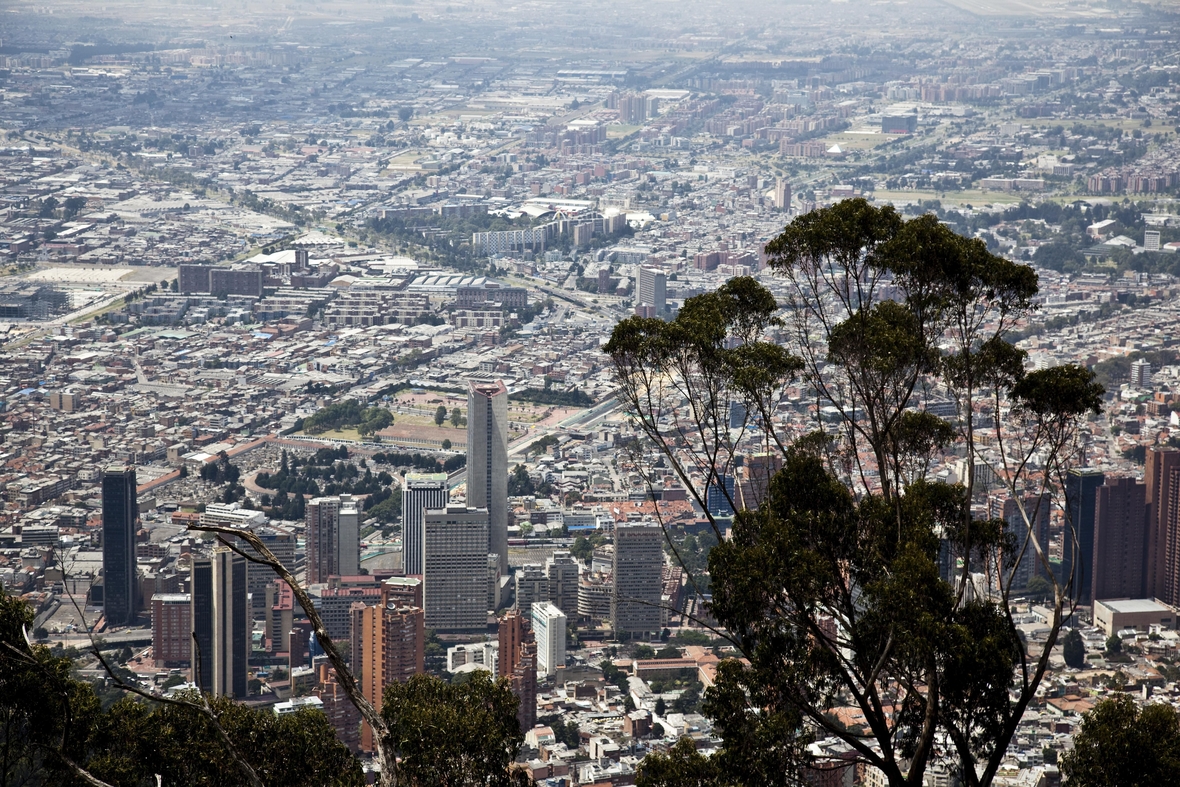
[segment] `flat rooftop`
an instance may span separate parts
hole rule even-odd
[[[1170,607],[1151,599],[1124,599],[1120,600],[1101,600],[1096,602],[1118,613],[1128,614],[1145,613],[1169,613],[1173,611]]]

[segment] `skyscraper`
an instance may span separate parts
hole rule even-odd
[[[1151,363],[1144,359],[1140,359],[1132,362],[1130,371],[1131,377],[1131,387],[1142,390],[1151,388],[1152,380],[1152,372]]]
[[[488,510],[449,505],[446,509],[425,511],[424,522],[423,598],[426,628],[447,632],[482,631],[488,627]]]
[[[531,605],[532,628],[537,647],[537,674],[553,675],[559,667],[565,667],[566,649],[566,615],[550,602],[538,602]]]
[[[612,572],[613,580],[611,603],[612,627],[617,635],[621,633],[644,633],[660,630],[663,556],[663,532],[657,524],[623,524],[616,525]]]
[[[1146,453],[1145,483],[1148,512],[1147,594],[1170,604],[1180,603],[1180,451],[1169,447],[1156,447]]]
[[[421,607],[408,604],[400,586],[383,586],[379,603],[375,606],[354,605],[352,613],[352,640],[355,648],[352,659],[363,695],[380,711],[384,688],[396,682],[404,682],[414,675],[425,672],[424,660],[425,632],[424,613]],[[361,745],[365,751],[373,751],[372,730],[366,724],[362,730]]]
[[[561,610],[569,618],[576,618],[578,614],[578,582],[580,570],[580,563],[574,559],[568,550],[556,550],[546,562],[545,567],[549,585],[549,601]]]
[[[1093,600],[1129,598],[1142,598],[1146,591],[1146,568],[1149,508],[1146,497],[1146,486],[1130,478],[1106,479],[1105,484],[1097,490],[1096,503],[1093,567],[1091,572]]]
[[[1073,468],[1067,474],[1065,486],[1067,508],[1062,557],[1062,578],[1067,578],[1074,567],[1075,553],[1077,561],[1073,587],[1073,596],[1084,604],[1091,601],[1092,570],[1094,553],[1094,533],[1096,494],[1098,488],[1103,485],[1106,476],[1100,471],[1088,468]]]
[[[485,553],[498,555],[501,576],[508,574],[507,547],[507,486],[508,476],[507,443],[508,421],[507,409],[508,395],[504,382],[498,381],[493,384],[472,384],[469,390],[468,405],[467,462],[467,505],[473,508],[485,508],[488,513],[488,544]]]
[[[192,559],[192,625],[197,653],[193,654],[193,680],[203,692],[245,700],[247,694],[247,675],[251,628],[248,610],[246,560],[227,548],[217,548],[211,557]]]
[[[408,576],[420,576],[423,572],[423,528],[424,512],[429,509],[445,509],[449,500],[449,492],[446,473],[408,473],[403,477],[402,490],[403,573]]]
[[[355,576],[359,569],[359,524],[360,512],[356,501],[348,494],[335,497],[321,497],[311,500],[306,507],[307,583],[313,584],[326,582],[330,575]]]
[[[515,576],[516,592],[515,604],[518,609],[528,612],[534,602],[549,602],[549,580],[543,567],[535,564],[527,564],[517,568]]]
[[[512,691],[519,697],[518,721],[522,730],[532,729],[536,722],[536,701],[537,645],[526,614],[518,610],[510,610],[500,621],[498,631],[499,656],[496,676],[508,678]]]
[[[110,466],[104,471],[102,482],[103,537],[103,581],[104,617],[109,626],[134,625],[136,617],[136,563],[135,536],[138,513],[136,473],[133,466]]]
[[[1031,541],[1025,546],[1028,528],[1025,522],[1025,515],[1032,521],[1034,533],[1043,552],[1048,556],[1049,546],[1050,500],[1030,494],[1023,499],[1023,515],[1015,500],[1007,499],[1003,501],[1002,517],[1013,540],[1015,548],[1015,555],[1003,555],[1006,582],[1008,572],[1012,570],[1011,561],[1024,549],[1020,562],[1013,574],[1012,587],[1018,589],[1026,588],[1033,576],[1046,576],[1045,569]]]
[[[639,270],[636,304],[646,304],[655,308],[657,316],[662,317],[665,311],[666,301],[666,274],[660,269],[643,266]]]
[[[784,212],[789,210],[792,192],[791,187],[783,178],[776,179],[774,196],[775,202],[775,207],[779,210]]]

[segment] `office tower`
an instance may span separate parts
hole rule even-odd
[[[1106,479],[1104,486],[1098,488],[1096,496],[1094,550],[1092,572],[1092,600],[1130,598],[1142,598],[1146,592],[1146,568],[1149,509],[1146,496],[1146,486],[1130,478]]]
[[[336,497],[322,497],[313,499],[307,504],[305,518],[306,526],[307,584],[324,583],[330,575],[355,576],[359,569],[359,524],[360,512],[356,501],[349,494]]]
[[[1031,540],[1025,545],[1028,529],[1025,519],[1026,515],[1033,526],[1033,530],[1042,550],[1048,559],[1049,547],[1049,527],[1051,516],[1051,507],[1048,499],[1030,494],[1023,499],[1023,515],[1015,500],[1007,499],[1003,501],[1002,516],[1014,546],[1014,555],[1002,555],[1002,563],[1005,574],[1004,582],[1013,568],[1011,564],[1024,548],[1023,555],[1013,575],[1012,588],[1017,589],[1026,588],[1033,576],[1048,576]]]
[[[666,274],[661,270],[641,265],[639,272],[636,299],[636,304],[644,304],[654,307],[657,316],[661,316],[665,313],[666,299]]]
[[[1145,482],[1147,503],[1149,507],[1148,561],[1147,594],[1169,604],[1180,603],[1180,451],[1169,447],[1150,449],[1146,455]]]
[[[775,205],[777,209],[784,212],[789,210],[792,192],[791,187],[782,177],[776,180],[774,195]]]
[[[508,573],[507,548],[507,491],[508,471],[507,448],[508,418],[507,410],[508,394],[503,382],[499,381],[493,384],[472,384],[469,390],[468,405],[467,464],[467,505],[472,508],[482,508],[488,511],[488,544],[484,554],[497,554],[501,576]]]
[[[1142,359],[1131,362],[1131,387],[1138,389],[1150,389],[1152,384],[1152,370],[1150,362]]]
[[[402,490],[403,573],[408,576],[420,576],[423,572],[422,532],[424,512],[429,509],[445,509],[449,500],[449,492],[446,473],[408,473],[403,477]]]
[[[133,466],[110,466],[104,471],[102,482],[103,537],[103,582],[104,616],[108,626],[134,625],[136,617],[136,586],[137,580],[135,540],[138,511],[136,473]]]
[[[1144,250],[1150,252],[1158,252],[1160,249],[1161,233],[1157,230],[1145,230],[1144,235]]]
[[[611,620],[616,636],[621,633],[645,633],[659,630],[661,621],[661,600],[663,557],[663,532],[657,524],[628,524],[620,523],[616,528],[612,569],[613,579],[611,602]]]
[[[706,505],[709,512],[715,515],[725,517],[731,517],[735,512],[731,501],[736,502],[735,493],[735,479],[733,475],[722,474],[719,478],[715,478],[708,486],[706,492]]]
[[[554,605],[548,602],[533,603],[531,610],[532,628],[537,647],[537,674],[554,675],[557,669],[565,667],[566,651],[566,615]]]
[[[541,565],[527,564],[518,568],[515,575],[516,608],[525,611],[530,610],[533,603],[549,600],[549,580],[545,570]]]
[[[507,677],[512,690],[520,700],[517,717],[522,730],[532,729],[536,722],[536,680],[537,646],[526,615],[519,610],[511,610],[500,621],[498,631],[499,654],[497,668],[497,677]]]
[[[481,631],[487,628],[488,596],[488,510],[449,505],[446,509],[425,511],[424,520],[423,596],[426,628],[449,632]]]
[[[187,666],[191,657],[191,613],[192,607],[190,593],[158,593],[152,596],[152,638],[154,663],[159,667],[174,667]]]
[[[407,605],[399,587],[383,586],[379,603],[374,606],[354,605],[352,616],[352,641],[355,647],[351,660],[363,694],[379,712],[385,687],[397,682],[407,682],[413,675],[424,673],[425,619],[423,610],[417,606]],[[371,752],[374,747],[371,729],[365,724],[361,734],[361,748]]]
[[[498,610],[501,605],[501,581],[502,575],[500,571],[498,555],[490,553],[487,556],[487,580],[488,584],[487,609],[492,610]]]
[[[569,618],[576,618],[578,613],[578,582],[580,571],[580,563],[572,557],[568,550],[556,550],[546,562],[545,567],[549,588],[549,601],[563,612]]]
[[[199,653],[193,655],[193,680],[203,692],[245,700],[247,693],[247,668],[250,646],[251,628],[248,614],[246,560],[227,548],[217,548],[210,558],[194,558],[192,562],[192,622],[195,645]]]
[[[1073,586],[1073,597],[1082,603],[1089,603],[1091,599],[1091,575],[1094,551],[1094,529],[1096,494],[1098,488],[1104,484],[1105,476],[1101,471],[1085,468],[1073,468],[1067,474],[1065,488],[1067,508],[1062,555],[1062,579],[1067,579],[1077,560]]]

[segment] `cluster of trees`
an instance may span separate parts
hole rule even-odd
[[[534,496],[547,497],[553,493],[553,486],[546,481],[538,485],[533,480],[523,465],[517,464],[509,476],[508,483],[508,493],[509,497],[526,496]]]
[[[356,400],[350,399],[331,404],[304,420],[302,429],[309,434],[318,434],[328,431],[342,429],[348,427],[356,427],[358,434],[364,436],[373,434],[393,424],[394,420],[393,414],[387,409],[379,407],[364,407]]]
[[[1076,604],[1075,577],[1052,577],[1047,545],[1039,542],[1023,501],[1031,495],[1066,509],[1064,477],[1079,444],[1079,424],[1101,408],[1102,390],[1088,370],[1072,365],[1028,372],[1024,355],[1004,335],[1032,310],[1038,282],[1032,269],[992,255],[982,241],[962,237],[930,215],[909,220],[857,198],[799,217],[767,247],[772,266],[785,279],[786,310],[752,278],[734,278],[715,292],[688,299],[674,321],[631,317],[617,325],[607,346],[621,397],[646,438],[704,511],[710,487],[732,498],[721,478],[736,474],[740,446],[753,442],[783,463],[758,510],[737,510],[728,533],[708,514],[717,543],[708,553],[709,613],[742,660],[723,660],[701,706],[723,743],[719,754],[705,762],[686,746],[645,765],[645,784],[782,784],[808,780],[808,772],[828,766],[807,750],[814,737],[834,737],[896,787],[921,784],[939,746],[968,787],[992,784],[1024,711],[1036,695],[1063,620]],[[1015,561],[1026,555],[1041,565],[1052,586],[1047,643],[1026,647],[1010,611]],[[973,517],[974,465],[992,462],[1025,523],[1020,541],[1006,522]],[[805,384],[839,419],[808,433],[784,433],[771,416],[788,385]],[[952,443],[966,458],[965,486],[928,479],[928,468]],[[946,421],[919,408],[923,395],[936,385],[948,391],[959,415]],[[1005,445],[993,454],[976,439],[977,412],[989,414]],[[998,598],[972,589],[972,573],[986,574],[1001,589]],[[832,711],[852,706],[865,722],[849,730]],[[734,410],[748,414],[738,430],[725,429]]]
[[[464,417],[462,409],[458,407],[454,407],[449,414],[449,419],[452,426],[458,428],[467,424],[467,419]],[[436,410],[433,419],[436,426],[442,426],[444,422],[448,420],[448,412],[446,406],[440,404]]]
[[[580,389],[565,391],[552,390],[547,381],[547,387],[543,389],[527,388],[509,395],[510,401],[522,401],[545,405],[584,408],[594,404],[594,399]]]
[[[441,462],[432,456],[418,453],[379,452],[373,455],[374,461],[380,464],[387,464],[401,468],[412,468],[419,471],[435,473],[440,472],[452,473],[466,465],[466,455],[451,456]]]

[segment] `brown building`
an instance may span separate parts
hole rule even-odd
[[[520,700],[517,717],[522,731],[528,731],[536,725],[536,714],[537,682],[536,678],[537,648],[527,615],[518,610],[510,610],[500,621],[498,633],[499,648],[498,677],[507,677],[512,690]]]
[[[1173,605],[1180,603],[1180,452],[1173,448],[1152,448],[1146,454],[1145,486],[1146,502],[1148,506],[1147,587],[1146,596],[1156,598]]]
[[[1146,590],[1146,569],[1149,505],[1146,498],[1146,486],[1130,478],[1107,478],[1104,485],[1097,489],[1092,577],[1092,597],[1095,601],[1107,599],[1142,598]]]
[[[359,713],[337,681],[330,664],[319,664],[316,686],[313,692],[323,703],[323,710],[339,739],[355,753],[360,752],[360,728],[361,718]]]
[[[152,597],[152,628],[153,656],[156,666],[165,667],[176,667],[187,666],[191,656],[191,596],[186,593],[158,593]]]
[[[414,675],[425,672],[424,652],[425,642],[424,610],[419,606],[406,605],[401,586],[384,586],[379,605],[367,607],[359,602],[352,607],[351,661],[363,694],[379,712],[385,687],[396,682],[404,682]],[[365,751],[373,751],[374,745],[371,728],[364,724],[361,733],[361,748]]]

